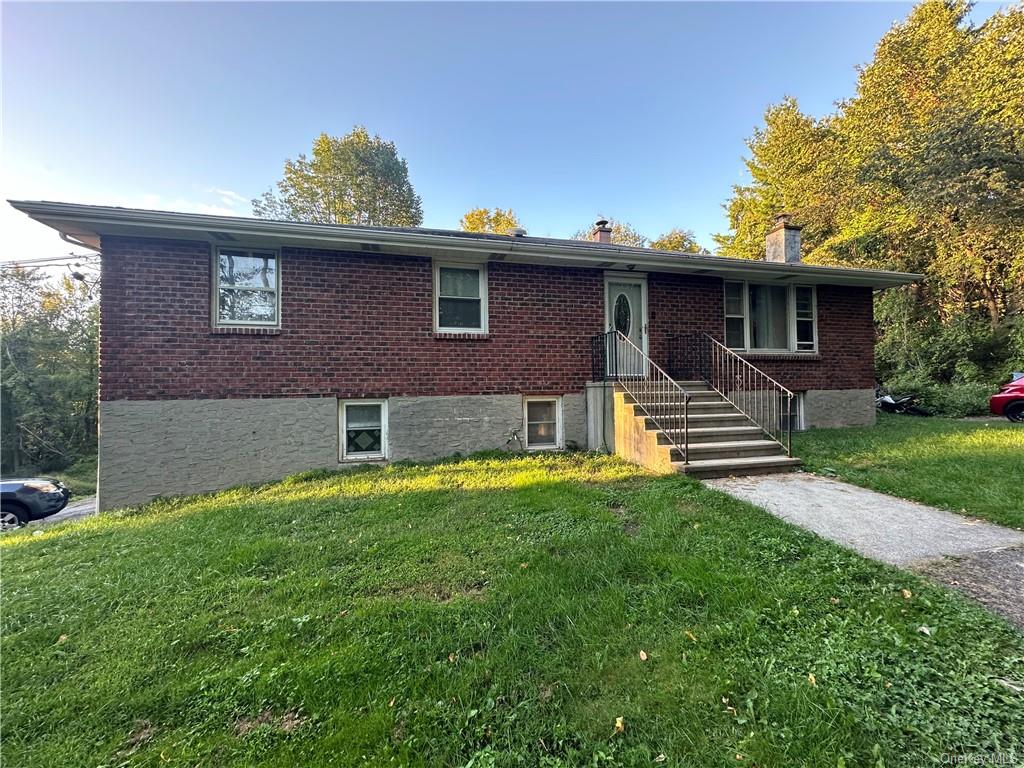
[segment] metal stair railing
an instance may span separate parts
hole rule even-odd
[[[619,385],[633,400],[646,417],[664,434],[670,445],[678,451],[684,464],[688,464],[689,414],[690,393],[649,358],[647,354],[620,331],[610,331],[592,338],[592,371],[594,380],[612,381]]]
[[[792,425],[794,393],[747,361],[706,332],[694,331],[669,338],[669,368],[675,374],[689,379],[702,380],[759,426],[766,435],[784,448],[788,456],[792,457]]]

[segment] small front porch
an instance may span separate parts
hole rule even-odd
[[[795,413],[793,393],[705,333],[697,332],[672,338],[668,364],[675,377],[649,358],[645,351],[621,331],[614,330],[592,338],[593,380],[605,382],[604,400],[610,399],[613,437],[604,439],[607,449],[639,465],[666,472],[677,471],[702,478],[787,472],[800,466],[800,460],[792,456],[791,441]]]

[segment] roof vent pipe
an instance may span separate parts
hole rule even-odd
[[[790,222],[790,213],[780,213],[775,218],[775,224],[766,237],[766,245],[765,260],[771,262],[792,264],[801,262],[801,227]]]
[[[527,230],[520,227],[510,229],[509,234],[513,237],[523,237],[527,235]]]

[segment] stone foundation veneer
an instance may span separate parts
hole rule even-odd
[[[804,393],[804,428],[821,428],[875,425],[876,419],[875,396],[873,389],[846,389],[842,390],[809,390]]]
[[[339,467],[338,400],[333,398],[261,398],[239,399],[132,401],[105,401],[100,404],[98,503],[101,510],[143,503],[157,497],[209,492],[243,484],[275,481],[290,474],[314,468]],[[388,398],[390,459],[427,459],[482,450],[505,448],[512,429],[518,428],[525,439],[522,395],[484,395],[480,396],[400,397]],[[586,443],[585,397],[581,392],[563,395],[563,433],[566,445],[583,447]]]

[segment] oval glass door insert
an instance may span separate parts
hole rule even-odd
[[[631,326],[631,319],[632,311],[630,302],[628,296],[624,293],[620,293],[615,300],[613,317],[615,330],[620,332],[628,337]]]

